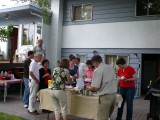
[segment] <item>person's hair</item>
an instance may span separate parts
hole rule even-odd
[[[69,55],[69,59],[71,62],[74,58],[75,59],[77,58],[72,54]]]
[[[38,41],[43,41],[43,39],[38,39]]]
[[[120,65],[122,65],[126,64],[126,60],[124,58],[120,58],[116,61],[116,65],[122,64]]]
[[[87,60],[86,65],[91,65],[93,70],[94,67],[91,60]]]
[[[32,51],[28,51],[28,56],[32,55],[33,54],[35,53]]]
[[[67,68],[68,70],[69,66],[69,60],[67,59],[61,59],[59,66],[59,67],[63,68]]]
[[[91,58],[91,62],[100,62],[98,63],[102,62],[102,57],[100,55],[96,55]]]
[[[42,56],[42,53],[38,52],[34,54],[34,57],[37,57]]]
[[[43,67],[44,65],[44,64],[48,62],[49,64],[49,60],[48,59],[44,59],[42,62]]]
[[[78,57],[75,58],[80,62],[80,58]]]

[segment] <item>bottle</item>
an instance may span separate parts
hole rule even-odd
[[[8,74],[5,70],[4,76],[8,76]]]
[[[15,79],[14,74],[11,74],[11,80]]]
[[[152,84],[152,80],[150,80],[150,86]]]
[[[1,71],[1,75],[2,77],[4,73],[2,72],[4,71]]]

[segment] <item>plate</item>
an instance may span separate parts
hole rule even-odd
[[[65,86],[65,88],[70,89],[74,88],[71,86]]]
[[[83,81],[87,82],[91,82],[93,80],[90,78],[85,78],[85,80]]]

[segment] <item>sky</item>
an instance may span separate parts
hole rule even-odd
[[[0,9],[3,8],[12,6],[16,6],[17,2],[18,1],[5,0],[0,0]],[[19,4],[20,4],[20,3],[19,2]]]
[[[0,0],[0,7],[1,7],[5,5],[7,6],[14,5],[16,2],[8,0]]]

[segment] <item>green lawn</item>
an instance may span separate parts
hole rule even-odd
[[[13,115],[11,115],[4,113],[0,112],[0,120],[27,120],[25,119],[24,118]]]

